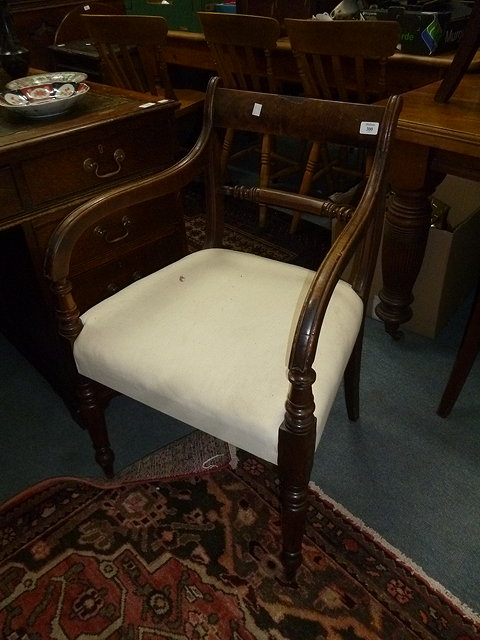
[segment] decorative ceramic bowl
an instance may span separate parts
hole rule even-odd
[[[72,72],[54,72],[38,75],[28,76],[11,81],[6,85],[4,90],[0,95],[0,106],[28,117],[36,118],[49,117],[65,113],[88,92],[89,87],[84,81],[87,77],[86,73]]]

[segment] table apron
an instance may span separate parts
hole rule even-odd
[[[431,153],[430,166],[432,170],[447,174],[455,175],[467,179],[475,181],[480,181],[480,156],[470,156],[445,150],[433,149]]]

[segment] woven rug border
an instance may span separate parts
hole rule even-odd
[[[416,579],[424,583],[428,589],[435,593],[440,597],[449,601],[452,608],[457,609],[459,616],[477,625],[480,625],[480,615],[454,595],[439,582],[429,576],[423,568],[380,535],[377,531],[370,527],[363,521],[354,515],[340,503],[328,496],[319,486],[312,482],[310,484],[310,490],[320,498],[325,505],[360,532],[364,536],[383,549],[384,553],[390,556],[395,562],[399,564],[407,571],[415,575]]]

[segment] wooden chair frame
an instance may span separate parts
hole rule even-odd
[[[180,106],[176,118],[181,118],[193,112],[200,112],[203,106],[204,92],[191,89],[175,89],[172,84],[163,52],[167,40],[168,26],[167,21],[161,16],[131,15],[117,15],[83,14],[82,18],[85,28],[98,52],[105,70],[105,75],[110,84],[134,91],[178,101]]]
[[[451,413],[480,351],[480,273],[479,280],[477,284],[473,303],[467,323],[455,359],[454,363],[437,409],[437,413],[440,417],[445,418]]]
[[[326,101],[220,88],[218,77],[209,82],[202,132],[197,142],[188,154],[173,166],[157,174],[113,188],[82,205],[63,220],[52,235],[46,252],[45,273],[50,281],[56,304],[59,331],[73,346],[83,327],[70,280],[70,260],[75,246],[85,233],[115,211],[171,193],[180,193],[181,189],[203,174],[205,181],[207,212],[205,248],[222,246],[224,197],[232,197],[270,205],[289,206],[313,215],[326,216],[347,223],[318,269],[304,301],[293,340],[288,367],[290,390],[286,399],[284,420],[278,429],[278,464],[282,510],[283,560],[287,580],[293,580],[300,563],[306,511],[306,499],[315,448],[316,433],[315,400],[311,388],[316,376],[313,366],[323,320],[337,284],[349,265],[353,264],[351,285],[363,302],[364,315],[383,226],[389,160],[395,128],[401,107],[401,97],[391,97],[386,106],[342,104]],[[326,142],[333,139],[346,144],[365,145],[376,152],[363,197],[356,208],[337,205],[327,200],[266,188],[222,185],[219,150],[222,143],[224,130],[229,128]],[[109,477],[113,474],[113,454],[109,441],[102,405],[97,394],[98,384],[87,378],[79,376],[79,413],[95,447],[97,460]],[[344,374],[346,403],[349,417],[355,421],[359,411],[358,388],[363,330],[363,323]],[[378,135],[364,130],[364,123],[378,123]],[[261,114],[255,114],[254,106],[262,105]]]
[[[447,102],[451,98],[462,79],[480,46],[480,4],[477,0],[474,4],[469,20],[463,33],[456,53],[438,89],[434,99],[438,102],[443,103]]]

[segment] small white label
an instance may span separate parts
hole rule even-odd
[[[260,116],[262,108],[262,105],[258,103],[255,103],[252,110],[252,115],[257,117]]]
[[[153,106],[154,106],[155,103],[153,102],[148,102],[139,105],[139,108],[147,108]]]
[[[379,124],[378,122],[367,122],[363,121],[360,125],[360,133],[367,135],[376,135],[378,134]]]

